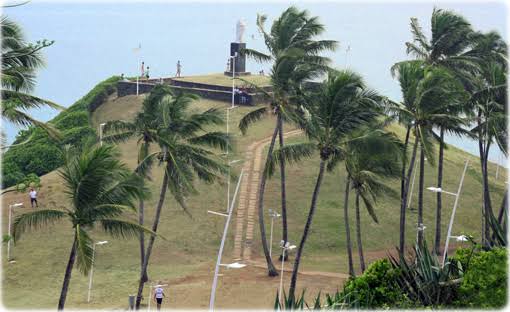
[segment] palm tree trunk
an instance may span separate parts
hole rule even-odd
[[[300,261],[306,240],[307,239],[315,211],[316,207],[317,200],[319,195],[320,188],[323,178],[325,165],[326,161],[323,159],[321,159],[319,172],[316,183],[311,202],[310,210],[308,216],[300,243],[298,249],[296,253],[289,291],[288,299],[292,301],[294,300],[295,291],[297,280],[297,276],[299,268]]]
[[[352,246],[352,244],[350,234],[350,230],[348,212],[348,200],[350,184],[350,178],[351,177],[347,176],[346,183],[346,185],[344,197],[344,218],[346,233],[346,241],[348,257],[349,271],[349,275],[353,277],[355,277],[355,273],[353,265]]]
[[[358,251],[359,255],[361,272],[363,273],[365,270],[365,263],[364,259],[362,243],[361,234],[360,212],[359,205],[359,194],[356,190],[356,201],[355,199],[356,207],[356,231],[357,239]]]
[[[63,310],[64,308],[70,281],[71,277],[71,275],[75,260],[76,256],[76,250],[77,240],[76,235],[75,233],[74,239],[69,258],[66,270],[62,287],[59,301],[58,306],[58,310]]]
[[[266,180],[266,171],[268,163],[271,161],[277,134],[278,134],[279,128],[276,124],[269,148],[265,165],[264,170],[261,175],[259,188],[258,205],[258,210],[259,226],[261,235],[261,239],[263,250],[267,264],[269,276],[277,276],[278,273],[275,267],[269,254],[269,250],[268,245],[266,238],[266,234],[264,220],[264,215],[263,202],[265,190]]]
[[[282,226],[282,240],[287,243],[288,240],[287,216],[286,201],[286,188],[285,167],[285,163],[283,157],[280,161],[280,166],[281,188],[281,204]],[[282,118],[280,114],[278,114],[278,121],[279,145],[282,149],[284,145],[283,128],[283,122]],[[286,261],[288,257],[288,253],[286,252],[284,261]],[[282,257],[280,254],[280,261]]]
[[[422,246],[424,232],[423,225],[423,202],[424,180],[424,169],[425,157],[424,148],[425,147],[421,146],[420,155],[420,169],[419,182],[418,205],[418,222],[417,226],[422,228],[418,230],[418,246]]]
[[[402,258],[404,256],[405,240],[405,231],[406,211],[408,191],[412,173],[414,168],[419,138],[415,136],[415,140],[413,148],[413,152],[410,161],[409,167],[406,178],[404,190],[401,203],[400,216],[400,235],[399,250],[399,254]]]
[[[139,286],[136,301],[136,309],[139,309],[142,297],[143,290],[145,281],[141,278],[145,275],[143,274],[147,275],[147,269],[149,260],[152,250],[155,239],[155,235],[151,234],[148,244],[147,251],[146,251],[142,268],[142,272],[141,277],[139,282]],[[157,232],[157,230],[160,218],[162,207],[165,200],[166,190],[167,192],[169,178],[166,169],[164,175],[164,176],[160,193],[160,196],[156,211],[154,218],[152,229],[153,232]],[[148,300],[152,300],[149,297]]]
[[[145,282],[149,281],[148,280],[147,272],[146,270],[144,271],[143,267],[145,251],[144,237],[144,233],[142,230],[139,235],[140,247],[140,253],[141,263],[140,261],[141,269],[141,279]],[[144,227],[144,201],[140,199],[139,204],[139,224]]]
[[[490,229],[491,229],[489,221],[494,215],[492,208],[492,205],[490,195],[488,176],[489,173],[488,168],[488,156],[490,148],[490,142],[488,142],[485,147],[484,166],[483,183],[484,191],[484,195],[486,215],[487,216],[486,221],[485,233],[488,241],[486,242],[492,246],[492,240],[490,234]]]
[[[406,163],[407,159],[407,151],[409,140],[411,127],[407,125],[407,129],[405,139],[403,155],[402,160],[401,180],[401,199],[402,199],[404,191],[405,183]]]
[[[504,217],[504,213],[506,209],[507,203],[507,201],[508,191],[505,191],[505,192],[500,209],[499,213],[498,214],[498,222],[501,226]]]
[[[436,217],[435,241],[434,246],[434,251],[436,255],[440,255],[440,251],[439,251],[441,239],[441,222],[442,200],[442,192],[437,192],[436,194],[437,198]],[[444,128],[441,126],[440,133],[439,157],[438,164],[438,178],[437,187],[442,189],[443,170],[444,148]]]

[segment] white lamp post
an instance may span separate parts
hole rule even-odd
[[[223,216],[227,218],[225,224],[222,238],[220,246],[218,253],[211,291],[210,297],[210,301],[209,310],[213,312],[215,299],[215,294],[217,286],[217,281],[219,274],[219,267],[221,266],[221,262],[222,254],[228,231],[229,224],[232,216],[233,209],[238,192],[244,169],[241,171],[235,191],[231,204],[230,208],[228,210],[228,214],[224,214],[211,211],[207,211],[210,213]],[[236,268],[241,264],[231,264],[226,266],[230,268]]]
[[[12,212],[13,208],[22,207],[23,205],[23,203],[15,203],[10,205],[9,204],[9,209],[8,226],[8,230],[9,238],[7,246],[7,258],[8,262],[13,263],[16,261],[11,261],[10,254],[10,249],[12,237],[11,230],[12,216]]]
[[[107,123],[101,123],[99,127],[100,144],[101,147],[103,143],[103,129],[106,124]]]
[[[434,192],[438,193],[439,192],[455,196],[455,200],[452,212],[449,223],[446,239],[444,251],[443,256],[443,260],[442,264],[444,268],[444,266],[446,259],[447,252],[449,244],[449,240],[451,236],[451,232],[453,224],[454,218],[458,204],[459,199],[463,183],[466,171],[468,166],[469,160],[466,160],[463,172],[460,181],[457,193],[448,192],[436,187],[428,187],[427,189],[433,192]]]
[[[92,264],[89,275],[89,285],[88,290],[87,303],[91,302],[90,301],[92,285],[93,274],[93,270],[95,258],[95,249],[96,245],[103,245],[108,243],[108,241],[101,241],[93,244],[93,245]]]
[[[279,297],[280,301],[282,297],[283,279],[284,266],[285,258],[285,254],[287,250],[292,250],[296,248],[296,245],[290,245],[290,243],[288,242],[284,242],[283,239],[280,243],[281,248],[283,249],[282,253],[281,270],[281,274],[279,292]]]
[[[268,210],[268,211],[271,218],[271,222],[270,239],[270,244],[269,257],[271,257],[272,253],[272,249],[273,231],[273,227],[274,219],[279,218],[281,215],[271,209]]]
[[[411,203],[413,194],[414,184],[417,172],[418,161],[415,161],[415,165],[413,175],[410,191],[408,200],[407,207],[409,210]],[[428,158],[424,158],[425,162],[427,159]]]
[[[235,59],[237,56],[237,52],[235,52],[234,56],[231,56],[230,58],[232,62],[232,95],[231,106],[227,107],[226,114],[226,131],[227,137],[229,134],[229,122],[230,110],[236,108],[235,103],[235,98],[234,94],[235,86]],[[227,207],[226,205],[227,210],[227,214],[230,206],[230,167],[226,170],[228,170],[227,175]],[[229,143],[227,141],[226,160],[228,163],[229,149],[228,151]]]
[[[160,284],[156,285],[150,285],[149,288],[149,294],[148,303],[148,307],[147,311],[150,311],[150,305],[152,298],[151,299],[152,293],[152,289],[154,288],[161,287],[165,287],[169,285],[167,284]]]

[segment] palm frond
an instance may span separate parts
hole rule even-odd
[[[243,135],[245,135],[249,126],[255,122],[260,120],[267,112],[267,107],[263,107],[258,109],[257,109],[250,112],[243,116],[240,121],[238,126]]]
[[[13,238],[16,242],[27,229],[35,229],[37,228],[59,220],[67,214],[63,211],[51,209],[43,209],[25,213],[18,216],[15,220],[13,224]]]
[[[127,220],[113,219],[105,218],[107,219],[101,219],[100,222],[103,230],[110,235],[116,238],[125,238],[138,237],[140,233],[144,233],[149,234],[160,237],[166,240],[165,238],[149,229],[134,222],[128,221]]]
[[[282,161],[288,164],[293,164],[298,162],[305,158],[310,158],[317,149],[317,145],[314,143],[297,143],[293,144],[287,144],[281,148],[274,150],[272,156],[270,160],[268,158],[265,168],[267,170],[263,173],[270,177],[273,175],[275,167]]]

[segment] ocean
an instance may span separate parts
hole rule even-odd
[[[68,107],[90,90],[94,85],[110,76],[124,74],[128,76],[137,74],[142,60],[150,67],[151,78],[171,76],[175,73],[177,60],[182,63],[182,75],[191,75],[222,72],[226,66],[230,42],[235,40],[235,25],[240,18],[247,22],[245,38],[248,47],[264,50],[264,44],[255,24],[257,13],[268,14],[267,25],[291,4],[310,11],[311,15],[318,16],[327,28],[323,38],[338,40],[340,45],[336,52],[329,54],[337,68],[347,67],[360,73],[366,80],[369,86],[397,101],[401,98],[399,85],[391,76],[389,68],[396,62],[409,59],[405,52],[405,42],[411,39],[409,23],[411,17],[417,17],[425,30],[430,29],[430,17],[434,7],[454,10],[467,18],[476,30],[484,31],[495,30],[507,38],[507,8],[503,1],[482,3],[440,2],[431,3],[379,2],[272,2],[172,2],[47,2],[35,0],[19,7],[5,8],[2,12],[18,22],[23,28],[29,41],[44,39],[56,40],[52,46],[44,50],[47,66],[38,73],[35,94]],[[478,147],[476,142],[463,138],[448,136],[447,142],[477,155]],[[59,112],[45,109],[31,112],[37,119],[48,120]],[[494,146],[489,159],[502,165],[507,163],[501,152]],[[2,123],[9,143],[13,141],[18,129],[9,124]],[[247,64],[247,71],[257,72],[263,69],[268,72],[268,64],[259,64],[250,60]],[[140,51],[135,54],[134,49],[140,46]]]

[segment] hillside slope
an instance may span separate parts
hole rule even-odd
[[[170,307],[207,308],[215,260],[223,228],[223,218],[206,214],[207,210],[223,211],[226,204],[226,186],[198,184],[200,195],[189,198],[187,202],[194,219],[189,218],[170,197],[166,199],[159,230],[167,240],[157,239],[148,275],[154,283],[159,280],[170,283]],[[16,264],[7,264],[4,260],[3,301],[8,308],[23,307],[53,308],[56,304],[72,239],[68,224],[60,223],[26,234],[13,249]],[[110,240],[109,244],[98,247],[94,277],[94,285],[91,304],[86,304],[87,277],[75,271],[72,278],[68,298],[68,306],[78,308],[126,308],[127,296],[135,292],[140,267],[137,240],[113,240],[96,231],[94,240]],[[345,234],[342,209],[345,175],[342,170],[325,175],[315,219],[302,261],[302,270],[346,273]],[[464,161],[468,157],[470,164],[454,226],[453,234],[468,233],[479,238],[480,222],[481,182],[479,164],[476,158],[451,146],[445,153],[445,173],[444,188],[451,191],[457,188]],[[253,266],[242,270],[225,271],[218,289],[216,306],[225,308],[260,307],[271,308],[279,280],[268,278],[263,269]],[[304,161],[298,165],[288,167],[287,177],[290,241],[297,244],[306,218],[315,178],[318,171],[318,157]],[[368,260],[383,256],[398,243],[399,198],[385,197],[379,201],[376,209],[380,222],[376,225],[363,210],[362,223],[364,244]],[[132,118],[140,108],[144,96],[129,96],[117,98],[113,94],[105,104],[98,107],[91,117],[92,129],[107,120]],[[239,107],[232,111],[230,128],[236,135],[236,150],[231,159],[243,159],[246,148],[252,143],[271,135],[274,124],[273,117],[266,118],[250,129],[247,135],[242,137],[235,126],[241,117],[253,108]],[[43,187],[39,193],[42,207],[65,206],[66,202],[57,172],[52,172],[42,177]],[[305,287],[310,295],[323,291],[333,291],[341,285],[342,279],[335,277],[303,275],[297,287]],[[151,221],[162,178],[161,170],[156,166],[149,184],[153,194],[146,204],[148,225]],[[432,242],[434,228],[435,194],[426,192],[425,197],[425,220],[427,240]],[[265,207],[279,210],[279,180],[277,175],[268,182]],[[123,160],[133,168],[136,161],[136,142],[132,140],[120,145]],[[502,176],[496,182],[491,174],[494,207],[499,207],[505,186]],[[3,197],[4,217],[10,203],[22,201],[29,207],[28,195],[24,194],[11,194]],[[211,107],[225,107],[225,103],[201,99],[192,106],[192,110],[204,110]],[[231,261],[235,224],[232,222],[223,262]],[[411,212],[408,218],[407,236],[410,243],[415,237],[416,214]],[[445,229],[454,199],[444,196],[443,228]],[[261,257],[258,227],[254,226],[253,258]],[[435,185],[436,169],[427,165],[425,185]],[[277,248],[281,235],[279,223],[275,223],[273,253]],[[395,190],[399,190],[399,181],[387,181]],[[403,137],[403,129],[392,125],[392,130]],[[304,140],[302,136],[288,138],[288,142]],[[7,218],[2,218],[4,235],[7,229]],[[14,214],[31,209],[21,207]],[[233,168],[238,173],[242,165]],[[354,223],[354,212],[350,216]],[[496,167],[490,167],[492,174]]]

